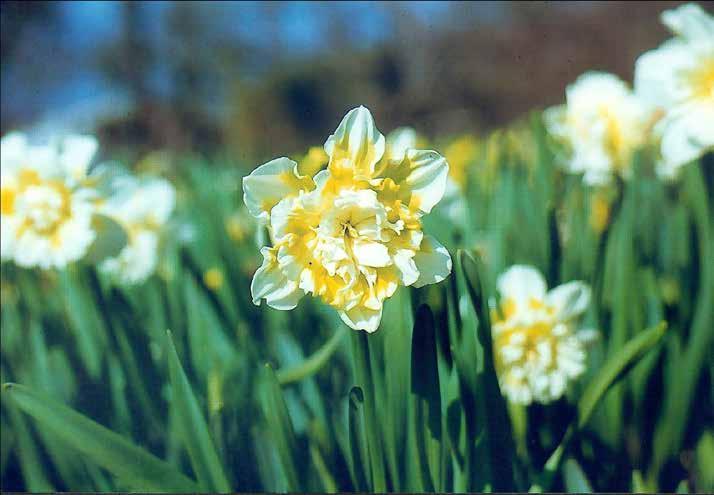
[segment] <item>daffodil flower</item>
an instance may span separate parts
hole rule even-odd
[[[661,44],[657,49],[649,51],[640,56],[635,65],[635,87],[637,94],[662,115],[654,130],[660,144],[661,159],[657,170],[665,178],[675,177],[682,166],[696,159],[709,150],[714,149],[714,18],[696,4],[685,4],[673,10],[666,11],[661,15],[662,22],[677,36]]]
[[[433,238],[422,233],[421,218],[430,212],[443,196],[449,167],[439,153],[407,148],[401,153],[386,154],[386,140],[376,127],[371,114],[365,107],[350,110],[323,147],[329,158],[328,167],[311,177],[300,174],[296,163],[286,158],[279,158],[260,166],[243,180],[244,200],[250,212],[267,225],[273,244],[262,248],[263,263],[254,276],[251,287],[254,304],[259,304],[263,298],[271,308],[291,310],[305,294],[312,294],[336,309],[345,323],[353,329],[374,332],[379,327],[383,302],[394,293],[399,285],[418,287],[443,280],[451,271],[451,259],[447,250]]]
[[[575,281],[564,284],[548,291],[545,281],[537,269],[524,265],[514,265],[498,277],[497,286],[500,296],[499,309],[494,310],[492,326],[495,362],[502,393],[512,402],[526,405],[532,402],[548,403],[561,397],[566,391],[568,384],[584,372],[586,365],[586,345],[598,334],[589,330],[578,330],[577,321],[587,308],[590,300],[590,288],[582,282]]]
[[[550,134],[567,147],[566,167],[570,173],[583,173],[584,182],[591,185],[607,184],[617,174],[624,178],[630,177],[633,153],[647,142],[651,125],[651,110],[630,89],[627,84],[614,75],[601,72],[587,72],[566,89],[566,104],[548,109],[544,114],[544,119]]]
[[[92,216],[95,210],[96,193],[84,184],[89,164],[97,148],[96,139],[86,136],[70,136],[45,145],[30,145],[26,137],[19,133],[11,133],[1,139],[1,195],[0,220],[2,241],[0,252],[2,260],[12,260],[22,267],[60,268],[83,257],[97,235],[92,228]]]
[[[101,270],[126,285],[138,284],[146,280],[156,270],[161,232],[175,207],[175,191],[171,183],[163,179],[155,178],[142,180],[126,175],[113,182],[114,192],[101,206],[101,212],[117,221],[124,229],[127,235],[127,243],[117,256],[104,260],[100,265]]]

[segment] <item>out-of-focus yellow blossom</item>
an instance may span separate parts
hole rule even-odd
[[[498,277],[497,286],[501,298],[498,311],[494,311],[492,327],[496,368],[502,393],[512,402],[526,405],[532,402],[548,403],[561,397],[567,389],[568,384],[584,372],[586,364],[586,345],[597,333],[587,330],[577,330],[577,321],[590,303],[590,288],[580,281],[569,282],[548,291],[544,279],[537,269],[523,265],[514,265]]]
[[[203,280],[206,286],[210,289],[214,291],[218,290],[222,287],[224,279],[223,274],[219,269],[214,267],[209,269],[205,272],[203,276]]]
[[[313,146],[308,151],[304,157],[298,162],[298,170],[300,174],[308,176],[313,176],[326,166],[329,160],[329,158],[323,147],[317,146]]]
[[[228,234],[231,239],[236,242],[239,243],[245,239],[249,232],[248,224],[253,223],[253,219],[239,211],[237,211],[228,217],[225,221],[225,227]]]
[[[608,225],[610,218],[610,203],[603,193],[594,193],[591,199],[590,212],[590,216],[589,218],[591,226],[596,233],[602,233]]]
[[[126,231],[128,238],[127,244],[116,257],[104,260],[99,267],[104,271],[114,277],[120,282],[128,285],[141,283],[155,271],[158,260],[158,250],[161,231],[168,220],[175,206],[175,189],[167,180],[156,178],[142,180],[128,176],[117,179],[114,184],[114,193],[101,207],[101,212],[117,221]]]
[[[0,189],[0,213],[1,237],[0,256],[3,261],[10,260],[23,267],[60,268],[83,257],[96,237],[92,224],[96,194],[94,190],[83,185],[89,164],[97,148],[97,140],[88,136],[69,136],[44,145],[30,145],[23,134],[11,133],[1,139]]]
[[[568,148],[568,155],[565,159],[567,168],[572,173],[584,173],[583,179],[588,185],[607,184],[615,173],[627,179],[631,174],[631,164],[634,151],[646,144],[651,124],[651,110],[630,89],[627,84],[614,75],[601,72],[587,72],[566,89],[566,105],[550,108],[544,114],[545,123],[550,133]]]
[[[329,166],[312,177],[301,175],[295,162],[286,158],[278,158],[259,167],[243,179],[244,201],[253,215],[266,222],[273,244],[262,248],[263,263],[254,276],[251,286],[253,300],[258,305],[263,298],[274,309],[288,310],[294,308],[303,295],[311,293],[336,309],[345,323],[355,330],[377,331],[381,318],[383,301],[392,295],[399,285],[418,287],[443,280],[452,270],[449,252],[435,240],[422,232],[421,217],[430,212],[443,196],[448,172],[446,160],[434,151],[406,149],[400,161],[385,157],[385,138],[376,127],[369,111],[362,106],[350,111],[323,146],[329,158]]]
[[[659,142],[661,157],[657,170],[662,177],[669,178],[675,177],[682,166],[698,158],[708,150],[714,149],[714,18],[696,4],[685,4],[673,10],[666,11],[661,15],[662,22],[677,36],[662,44],[656,49],[645,53],[637,60],[635,68],[635,88],[638,95],[663,116],[653,130]]]
[[[450,177],[459,188],[464,191],[467,184],[469,167],[473,166],[479,149],[479,144],[475,137],[469,134],[466,134],[455,139],[444,149],[444,155],[448,162],[450,169]]]

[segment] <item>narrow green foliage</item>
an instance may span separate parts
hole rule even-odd
[[[208,491],[226,493],[232,491],[216,451],[203,415],[182,367],[172,341],[171,333],[167,331],[168,360],[172,402],[171,406],[176,411],[179,428],[185,448],[188,450],[194,472],[202,489]]]
[[[70,448],[76,450],[88,460],[107,470],[133,489],[178,492],[194,492],[199,489],[196,484],[173,467],[144,450],[136,446],[117,433],[111,431],[45,395],[37,393],[21,385],[7,383],[3,385],[3,395],[7,396],[21,410],[36,420],[40,427],[49,429]]]

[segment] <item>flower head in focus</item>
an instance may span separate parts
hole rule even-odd
[[[651,122],[651,110],[630,89],[627,84],[614,75],[601,72],[587,72],[566,89],[566,104],[546,110],[544,117],[549,133],[568,148],[567,167],[571,173],[584,173],[583,179],[588,185],[607,184],[615,173],[627,179],[631,173],[632,156],[635,151],[646,144]]]
[[[101,207],[101,212],[118,222],[124,229],[127,235],[127,243],[117,256],[102,261],[100,269],[114,277],[122,283],[128,285],[141,283],[149,277],[156,269],[161,232],[175,207],[175,189],[171,183],[163,179],[155,178],[142,180],[129,176],[117,178],[114,184],[114,192]]]
[[[714,149],[714,18],[696,4],[685,4],[673,10],[665,11],[661,17],[662,21],[676,36],[656,48],[640,56],[635,65],[635,92],[662,116],[654,128],[655,135],[659,141],[661,158],[658,168],[659,174],[666,178],[674,177],[682,166],[702,156],[706,151]]]
[[[96,192],[85,184],[87,170],[97,148],[97,140],[88,136],[70,136],[42,145],[30,144],[24,134],[12,133],[2,137],[0,165],[1,182],[0,191],[1,195],[0,220],[2,239],[0,253],[2,260],[12,260],[22,267],[60,268],[83,257],[97,235],[92,227],[92,218],[95,208]]]
[[[261,248],[263,263],[254,276],[251,286],[253,300],[258,305],[263,298],[274,309],[288,310],[294,308],[303,295],[311,293],[336,309],[345,323],[355,330],[376,331],[380,323],[383,303],[401,285],[418,287],[443,280],[451,271],[451,259],[447,250],[434,239],[422,233],[421,218],[435,206],[443,196],[449,167],[438,153],[405,147],[403,151],[386,153],[386,140],[376,127],[371,114],[365,107],[350,110],[323,147],[329,158],[328,168],[312,176],[301,175],[296,163],[286,158],[279,158],[262,165],[243,179],[244,201],[253,215],[266,223],[273,245]]]
[[[496,368],[502,393],[512,402],[526,405],[532,402],[548,403],[562,397],[569,383],[585,372],[586,344],[594,337],[594,331],[577,330],[577,320],[587,308],[590,300],[590,288],[582,282],[574,281],[559,286],[549,291],[541,274],[533,266],[515,265],[499,276],[497,283],[500,299],[499,311],[494,311],[492,327]]]

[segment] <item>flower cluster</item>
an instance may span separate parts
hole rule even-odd
[[[599,72],[588,72],[576,80],[566,91],[566,104],[549,109],[544,114],[546,125],[552,136],[563,143],[567,149],[567,169],[574,173],[583,173],[584,182],[594,185],[606,184],[615,174],[627,179],[631,174],[631,166],[634,152],[648,144],[654,144],[659,150],[658,174],[664,178],[674,177],[682,166],[696,159],[714,147],[714,18],[695,4],[688,4],[662,13],[662,21],[676,36],[654,50],[645,53],[636,61],[634,91],[615,75]]]
[[[498,278],[497,287],[500,297],[498,309],[493,311],[492,330],[493,334],[495,363],[501,389],[505,396],[512,402],[526,405],[533,402],[548,403],[561,397],[570,383],[585,371],[586,345],[596,335],[593,331],[577,329],[577,321],[587,308],[590,300],[590,288],[582,282],[574,281],[561,285],[549,291],[541,274],[533,267],[515,264]]]
[[[266,223],[273,245],[261,248],[264,263],[255,273],[251,287],[254,302],[258,305],[263,298],[272,308],[285,310],[294,308],[303,295],[310,293],[337,309],[343,321],[353,329],[375,332],[380,324],[383,302],[401,285],[418,287],[443,280],[451,271],[451,259],[447,250],[433,238],[422,233],[421,218],[437,204],[444,194],[448,172],[447,161],[436,152],[413,149],[408,135],[386,141],[375,125],[371,114],[365,107],[350,110],[323,147],[329,159],[327,168],[311,176],[301,174],[296,163],[286,158],[278,158],[260,166],[243,180],[244,200],[251,214]]]
[[[173,188],[169,183],[157,179],[144,183],[125,172],[120,172],[108,166],[90,167],[98,147],[97,141],[91,136],[69,136],[43,144],[30,143],[24,134],[11,133],[1,139],[1,197],[0,220],[2,238],[1,253],[2,261],[11,261],[26,268],[59,269],[92,255],[102,268],[117,275],[125,283],[139,283],[154,271],[158,241],[158,233],[173,209]]]

